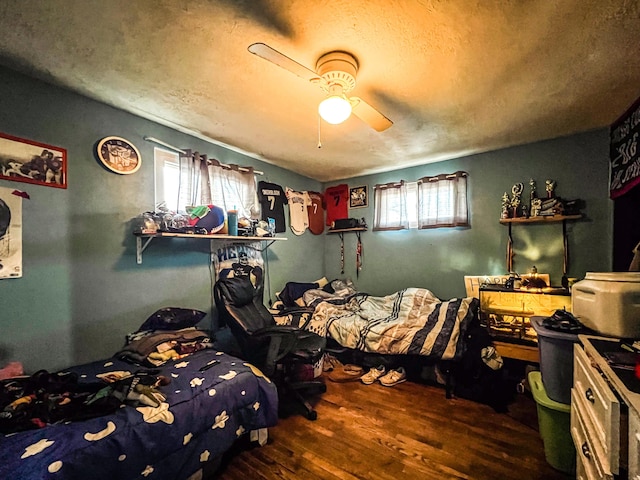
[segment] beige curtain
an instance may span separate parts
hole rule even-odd
[[[468,226],[467,185],[467,176],[465,172],[459,171],[452,174],[421,178],[418,182],[418,224],[421,229],[428,228],[462,226]]]
[[[203,197],[204,203],[220,206],[226,211],[233,209],[237,210],[239,219],[243,217],[258,219],[260,213],[254,172],[252,167],[243,167],[242,171],[237,165],[222,166],[217,160],[208,160],[206,170],[207,174],[208,188],[204,188]]]
[[[409,228],[407,216],[407,198],[405,181],[395,183],[379,184],[374,186],[374,222],[373,231],[392,230],[397,230]]]
[[[258,218],[260,213],[254,172],[252,167],[240,167],[236,165],[221,165],[219,161],[187,149],[180,157],[180,169],[179,210],[184,211],[186,206],[205,205],[213,204],[222,208],[226,211],[233,209],[238,210],[238,218]]]

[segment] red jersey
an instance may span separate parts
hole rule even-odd
[[[348,218],[349,188],[347,184],[341,184],[339,185],[330,187],[326,189],[324,194],[326,209],[326,225],[331,226],[333,221],[340,219],[344,219]]]

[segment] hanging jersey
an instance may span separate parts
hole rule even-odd
[[[295,235],[302,235],[309,225],[309,221],[307,209],[311,202],[308,193],[305,191],[301,192],[295,191],[287,187],[285,190],[288,201],[290,218],[290,228]]]
[[[269,218],[273,218],[275,222],[275,233],[281,233],[286,231],[284,206],[287,201],[285,193],[281,186],[276,184],[263,181],[258,182],[258,196],[261,207],[261,219],[269,223]]]
[[[349,188],[347,184],[341,184],[326,189],[324,196],[326,208],[326,225],[331,226],[334,220],[348,218]]]
[[[324,216],[323,197],[321,193],[317,192],[312,192],[308,192],[311,204],[308,207],[309,226],[309,230],[312,234],[319,235],[324,232]]]

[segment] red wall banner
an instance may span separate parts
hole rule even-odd
[[[626,193],[640,183],[640,152],[638,148],[638,142],[640,138],[640,98],[638,98],[630,108],[617,120],[610,126],[610,198],[614,199]]]

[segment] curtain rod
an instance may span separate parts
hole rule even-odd
[[[166,147],[179,153],[183,154],[187,153],[186,151],[171,145],[158,139],[154,137],[148,136],[144,136],[144,140]],[[262,175],[265,173],[257,170],[253,170],[253,174]],[[250,169],[243,167],[239,167],[239,170],[244,171],[250,171]],[[220,164],[221,167],[231,167],[228,165]]]

